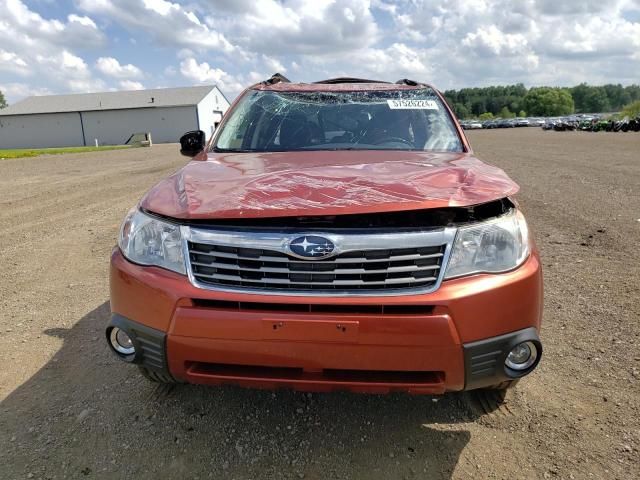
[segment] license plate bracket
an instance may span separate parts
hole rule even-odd
[[[263,339],[268,340],[305,341],[314,342],[357,343],[359,326],[359,322],[352,320],[343,321],[317,320],[297,320],[274,318],[271,318],[262,320],[262,331]]]

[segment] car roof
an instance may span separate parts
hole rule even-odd
[[[381,91],[404,90],[412,90],[428,88],[433,88],[428,85],[413,86],[392,84],[392,83],[385,84],[381,83],[363,83],[327,84],[305,83],[293,83],[281,84],[269,85],[257,84],[249,88],[256,90],[275,91],[283,92],[290,91],[303,92],[326,91]]]
[[[301,92],[328,91],[376,91],[411,90],[429,88],[435,88],[429,84],[403,79],[395,83],[384,81],[346,77],[335,78],[309,83],[302,82],[298,83],[291,82],[285,77],[279,74],[275,74],[270,78],[254,85],[248,88],[255,90],[277,91],[282,92],[290,91]]]

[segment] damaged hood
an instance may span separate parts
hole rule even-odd
[[[519,188],[502,170],[484,163],[468,153],[451,153],[396,151],[312,151],[307,152],[235,153],[210,153],[201,160],[195,160],[151,189],[141,201],[141,207],[155,213],[179,219],[236,218],[331,215],[382,212],[480,204],[515,194]]]

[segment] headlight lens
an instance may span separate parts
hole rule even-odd
[[[515,212],[493,220],[470,226],[459,228],[456,237],[449,260],[445,275],[447,279],[480,272],[497,273],[517,268],[530,254],[529,234],[525,218],[519,210]]]
[[[158,266],[183,274],[186,272],[182,248],[182,240],[179,226],[173,225],[142,213],[137,209],[132,209],[126,217],[121,227],[118,244],[124,256],[131,261],[138,264]]]

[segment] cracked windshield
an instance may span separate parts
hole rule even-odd
[[[461,141],[447,111],[439,98],[431,88],[412,90],[332,92],[293,92],[249,91],[224,126],[218,138],[214,151],[229,152],[262,152],[320,150],[402,150],[462,152]]]

